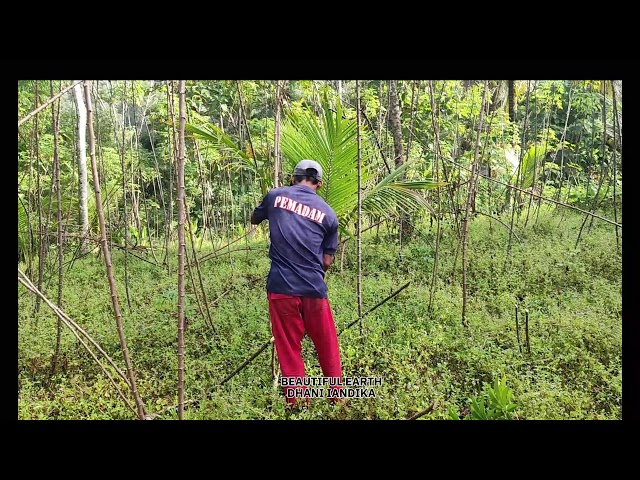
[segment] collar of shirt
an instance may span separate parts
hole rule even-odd
[[[313,189],[312,188],[305,185],[300,184],[292,185],[292,187],[295,187],[302,188],[311,192],[315,194],[317,194],[317,192]]]

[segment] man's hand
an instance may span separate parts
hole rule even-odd
[[[324,271],[326,272],[332,264],[334,259],[334,255],[326,254],[324,254],[323,257],[323,263]]]

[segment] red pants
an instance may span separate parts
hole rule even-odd
[[[336,329],[328,299],[324,298],[318,298],[300,297],[274,293],[268,293],[270,319],[277,355],[280,365],[282,377],[305,377],[305,370],[301,352],[302,348],[301,343],[306,331],[314,344],[323,375],[327,377],[339,377],[342,382],[342,373],[339,349]],[[291,391],[294,387],[284,387],[286,401],[290,403],[295,403],[296,399]]]

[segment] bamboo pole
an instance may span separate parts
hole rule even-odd
[[[177,190],[176,197],[178,201],[178,276],[178,389],[178,414],[179,420],[184,420],[184,372],[185,368],[184,337],[184,299],[185,295],[184,274],[186,245],[185,236],[185,193],[184,170],[185,144],[184,145],[185,113],[185,80],[179,80],[179,136],[178,153],[176,165],[177,175]]]
[[[364,343],[364,328],[362,310],[362,219],[362,158],[361,141],[360,88],[359,81],[356,79],[356,98],[357,106],[356,110],[357,116],[357,178],[358,182],[357,203],[357,254],[357,303],[358,315],[360,326],[360,334],[362,342]]]
[[[65,93],[70,90],[76,85],[82,82],[82,80],[73,83],[48,100],[33,111],[25,116],[22,120],[18,120],[18,128],[20,126],[49,105],[59,98]]]
[[[87,122],[89,135],[90,153],[97,213],[100,227],[101,237],[101,246],[106,268],[107,275],[119,338],[124,358],[127,368],[127,373],[135,400],[137,409],[138,418],[142,420],[147,418],[144,404],[138,392],[137,388],[135,375],[129,353],[123,327],[121,310],[118,298],[115,280],[112,269],[111,255],[107,242],[106,228],[102,203],[102,199],[99,174],[98,175],[95,147],[95,138],[93,124],[93,110],[89,86],[89,81],[85,79],[84,83],[85,103],[87,107]]]
[[[129,408],[135,411],[109,373],[100,362],[94,352],[92,352],[85,341],[81,339],[79,333],[101,353],[107,361],[116,371],[128,386],[131,387],[129,380],[124,372],[122,372],[112,359],[106,353],[94,339],[75,322],[63,311],[47,298],[31,281],[19,268],[18,271],[18,281],[24,285],[27,290],[43,300],[52,310],[56,315],[72,332],[100,367],[107,376]]]
[[[468,285],[467,272],[468,264],[467,251],[469,228],[469,220],[471,205],[475,192],[475,185],[477,181],[478,169],[478,153],[484,115],[484,107],[487,88],[487,80],[485,80],[483,92],[480,107],[480,113],[477,131],[475,148],[474,153],[474,160],[471,173],[471,177],[468,189],[468,194],[465,215],[463,222],[462,249],[462,325],[468,326],[466,315],[468,299]]]
[[[57,113],[55,107],[55,103],[52,103],[52,122],[54,142],[54,150],[53,155],[55,184],[57,203],[57,232],[58,274],[58,288],[57,307],[62,308],[63,278],[63,246],[62,223],[62,206],[61,185],[60,172],[59,149],[59,101]],[[61,339],[62,321],[58,317],[56,328],[56,342],[54,352],[51,361],[50,378],[55,374]],[[50,89],[52,95],[53,93],[53,82],[50,80]]]

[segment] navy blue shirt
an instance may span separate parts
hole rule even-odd
[[[253,212],[253,222],[258,223],[268,219],[271,243],[269,253],[271,265],[267,281],[267,292],[318,298],[327,298],[327,287],[324,279],[323,254],[335,254],[338,246],[338,221],[336,215],[326,202],[311,188],[303,185],[292,185],[273,189],[268,192],[260,204]]]

